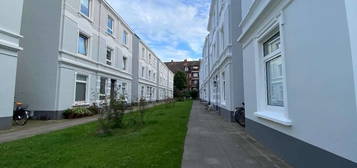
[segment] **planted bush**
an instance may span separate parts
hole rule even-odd
[[[91,111],[84,107],[76,107],[74,108],[65,110],[63,113],[64,118],[68,119],[72,119],[85,117],[94,115]]]

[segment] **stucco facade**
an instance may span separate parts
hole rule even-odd
[[[246,106],[246,130],[257,139],[295,167],[308,168],[322,167],[326,168],[339,167],[357,167],[357,137],[356,132],[357,128],[356,77],[356,29],[357,6],[356,1],[350,0],[333,1],[285,0],[247,0],[242,2],[242,20],[240,24],[243,33],[238,39],[243,47],[244,81],[244,91]]]
[[[125,22],[111,7],[106,1],[100,0],[91,0],[86,4],[82,3],[86,1],[76,0],[67,0],[55,1],[40,0],[36,1],[24,1],[24,14],[21,31],[26,36],[21,43],[25,48],[19,60],[19,64],[16,89],[16,99],[30,105],[30,109],[34,111],[35,118],[57,119],[61,117],[62,111],[72,107],[72,106],[87,105],[100,102],[107,97],[111,95],[116,95],[125,96],[128,103],[131,103],[132,69],[132,39],[134,34],[130,28]]]
[[[149,102],[158,101],[164,100],[170,98],[169,93],[170,89],[172,96],[173,80],[173,76],[171,71],[167,67],[156,55],[150,48],[150,47],[143,42],[136,34],[133,41],[134,50],[133,53],[133,87],[132,94],[134,102],[138,102],[140,99],[144,99]]]
[[[201,61],[200,90],[200,95],[201,99],[208,102],[216,107],[219,112],[225,119],[230,120],[232,119],[232,113],[235,108],[241,106],[244,98],[243,85],[243,75],[242,54],[241,45],[236,40],[240,34],[240,29],[236,29],[239,27],[241,10],[240,1],[232,0],[212,0],[211,4],[209,21],[208,26],[209,35],[206,38],[203,51],[203,57]]]
[[[17,66],[18,54],[22,49],[19,45],[19,42],[23,37],[20,32],[21,25],[23,4],[23,0],[18,0],[14,1],[5,1],[1,3],[0,10],[0,69],[0,77],[1,81],[0,94],[0,129],[6,129],[11,127],[14,103],[15,91],[16,70]]]

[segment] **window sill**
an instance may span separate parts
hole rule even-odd
[[[122,47],[123,46],[128,49],[129,49],[128,45],[124,43],[122,43]]]
[[[80,16],[81,16],[87,20],[91,23],[94,23],[94,21],[90,18],[84,14],[80,12],[78,12]]]
[[[292,121],[282,113],[278,112],[266,111],[262,111],[258,112],[255,112],[254,115],[260,118],[272,121],[279,124],[286,126],[292,126]]]
[[[73,105],[73,107],[87,106],[91,105],[89,104],[91,103],[83,102],[75,102]]]
[[[106,34],[114,39],[116,39],[116,37],[112,34],[114,33],[110,33],[106,31]]]

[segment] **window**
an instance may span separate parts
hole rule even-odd
[[[126,70],[127,68],[127,58],[125,57],[123,57],[123,70]]]
[[[123,38],[122,39],[124,44],[127,44],[127,39],[128,33],[125,31],[123,31]]]
[[[149,70],[148,74],[149,72],[149,80],[151,77],[151,70]]]
[[[193,66],[194,71],[195,70],[198,70],[200,68],[197,66]]]
[[[144,77],[145,67],[142,67],[142,75],[140,76]]]
[[[199,76],[198,73],[193,73],[193,77],[197,78]]]
[[[149,63],[151,63],[151,54],[149,54]]]
[[[266,41],[263,44],[264,55],[263,58],[265,68],[266,82],[267,105],[284,107],[285,102],[284,101],[284,88],[285,86],[284,81],[285,79],[283,71],[283,61],[280,44],[280,34],[278,30],[272,37],[271,37]]]
[[[142,59],[146,58],[145,57],[145,48],[142,48]]]
[[[77,102],[84,102],[86,101],[87,89],[87,76],[83,75],[78,75],[80,74],[76,75],[76,83],[75,100]]]
[[[111,48],[107,48],[106,60],[106,64],[108,65],[112,65],[112,54],[113,50]]]
[[[122,83],[122,92],[125,97],[127,93],[126,92],[126,88],[127,84],[126,83]]]
[[[102,77],[100,79],[100,85],[99,96],[99,100],[105,100],[106,96],[106,87],[107,79]]]
[[[225,51],[224,50],[225,44],[225,38],[224,29],[223,26],[220,32],[220,36],[221,42],[220,41],[221,45],[220,43],[221,47],[221,52]]]
[[[79,34],[78,47],[78,53],[82,55],[87,56],[88,52],[88,40],[89,38],[85,35],[81,33]]]
[[[155,72],[154,74],[153,72],[153,80],[155,80],[156,76]]]
[[[223,71],[222,76],[222,92],[223,96],[222,96],[224,103],[226,99],[226,81],[225,74]]]
[[[144,86],[142,86],[141,89],[141,98],[145,97],[144,96]]]
[[[108,15],[107,29],[107,33],[111,35],[113,34],[113,32],[114,20],[109,16]]]
[[[90,16],[90,0],[81,0],[81,5],[80,12],[84,15],[88,17]]]

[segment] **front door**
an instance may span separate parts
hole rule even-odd
[[[116,87],[115,89],[116,85],[116,82],[118,81],[111,79],[111,87],[110,94],[110,98],[113,99],[116,97]]]

